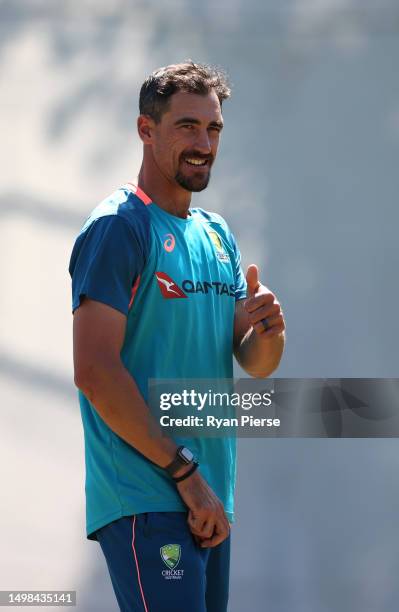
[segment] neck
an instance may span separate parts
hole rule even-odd
[[[151,199],[155,203],[161,208],[171,214],[183,218],[188,217],[192,193],[184,189],[177,184],[169,181],[159,173],[153,173],[145,167],[143,162],[137,180],[138,185]]]

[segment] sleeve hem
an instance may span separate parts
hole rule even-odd
[[[238,301],[246,298],[247,296],[246,291],[239,291],[241,292],[237,292],[235,296],[235,300]]]
[[[120,312],[127,317],[128,313],[128,307],[121,303],[111,299],[107,296],[86,291],[81,291],[77,299],[73,301],[72,308],[72,314],[80,306],[82,302],[82,298],[86,297],[90,299],[104,304]]]

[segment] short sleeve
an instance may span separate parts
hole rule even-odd
[[[106,304],[127,315],[131,298],[132,287],[143,268],[145,261],[143,246],[139,244],[138,236],[133,227],[123,218],[117,215],[108,215],[96,219],[77,237],[71,256],[69,270],[72,280],[72,312],[80,306],[83,296]]]
[[[241,254],[233,234],[230,232],[231,241],[233,249],[234,255],[234,260],[233,264],[234,268],[235,290],[235,297],[236,301],[247,297],[247,285],[245,277],[242,269],[241,262]]]

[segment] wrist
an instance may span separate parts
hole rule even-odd
[[[193,464],[193,462],[192,460],[189,464],[185,465],[183,465],[176,470],[173,475],[173,477],[179,477],[183,475],[188,472],[191,468]]]
[[[192,461],[190,467],[189,465],[183,474],[178,476],[174,475],[172,477],[174,482],[177,484],[192,478],[199,466],[199,463],[195,461]]]
[[[164,468],[168,473],[172,477],[179,476],[185,472],[187,467],[190,466],[192,467],[194,460],[194,456],[191,450],[184,446],[179,446],[176,450],[175,455],[172,461]]]

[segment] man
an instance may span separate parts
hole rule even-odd
[[[85,437],[87,515],[87,538],[100,541],[120,608],[124,612],[222,612],[227,610],[230,538],[235,478],[235,440],[231,438],[196,438],[179,442],[164,435],[147,405],[149,379],[231,378],[233,349],[238,362],[251,376],[268,377],[280,362],[284,344],[284,320],[277,298],[259,282],[257,266],[249,266],[245,282],[240,264],[240,253],[226,222],[217,214],[190,208],[191,194],[206,189],[223,127],[222,102],[231,95],[223,72],[191,61],[161,68],[148,77],[141,88],[137,131],[143,143],[143,160],[136,184],[129,183],[118,190],[92,211],[74,245],[70,265],[73,293],[75,382],[78,387]]]

